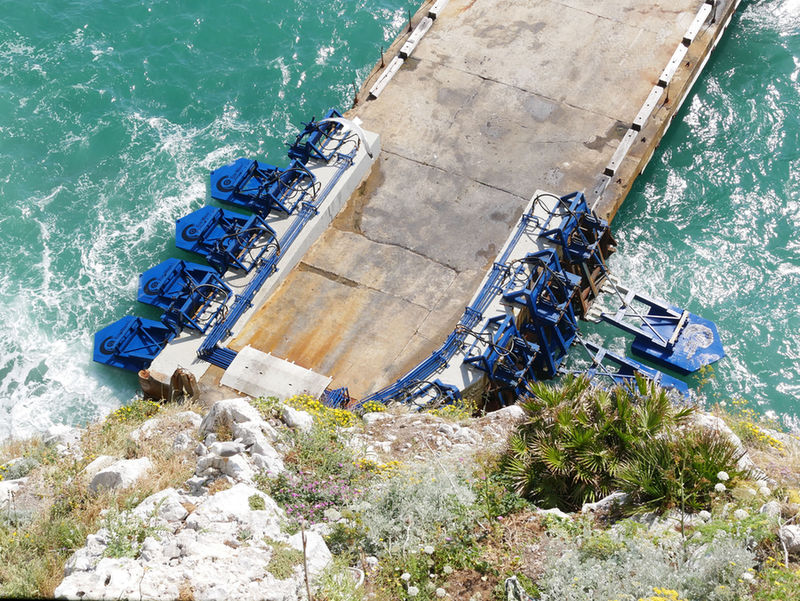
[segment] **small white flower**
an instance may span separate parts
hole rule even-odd
[[[753,574],[749,572],[744,572],[741,577],[744,580],[748,582],[753,582],[755,578]]]
[[[448,575],[453,573],[453,569],[451,566],[447,565],[446,564],[443,568],[443,573]]]
[[[443,598],[447,595],[445,589],[440,587],[436,589],[435,593],[437,598]]]
[[[717,479],[722,482],[728,481],[729,479],[729,475],[724,471],[720,471],[717,475]]]
[[[399,577],[404,581],[407,582],[410,580],[411,576],[409,573],[405,572]]]
[[[434,547],[430,545],[426,545],[423,549],[423,552],[429,555],[432,555],[434,552]]]
[[[763,496],[767,497],[770,496],[771,492],[769,488],[764,485],[759,488],[759,493]]]
[[[756,492],[753,488],[745,487],[742,491],[746,497],[751,498],[755,497],[757,493]]]
[[[698,512],[698,516],[701,520],[706,521],[708,521],[712,518],[711,513],[705,510],[700,510],[702,511]]]
[[[740,509],[735,510],[733,513],[734,518],[738,520],[743,520],[749,517],[749,513],[745,510],[740,508]]]
[[[407,592],[408,596],[413,597],[417,596],[419,594],[419,590],[418,587],[414,586],[409,586]]]
[[[721,493],[726,491],[726,486],[720,482],[716,484],[714,488],[716,492]]]

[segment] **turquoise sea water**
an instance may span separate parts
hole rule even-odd
[[[715,366],[713,381],[703,389],[712,402],[741,397],[784,416],[796,426],[800,409],[800,80],[800,0],[758,0],[744,3],[653,158],[613,222],[620,249],[611,264],[624,280],[717,322],[728,356]]]
[[[91,363],[93,332],[126,314],[148,315],[135,301],[137,274],[174,254],[174,220],[206,203],[207,171],[242,155],[280,157],[300,122],[330,106],[349,107],[353,82],[360,83],[384,46],[393,39],[417,0],[279,0],[122,2],[117,0],[6,0],[0,28],[0,411],[0,439],[43,429],[54,422],[80,423],[103,414],[128,400],[136,391],[135,375]],[[800,375],[798,364],[800,277],[798,71],[800,67],[800,1],[788,0],[747,3],[615,223],[621,243],[615,266],[626,278],[718,321],[730,356],[718,369],[714,389],[749,396],[780,412],[793,413]]]
[[[243,0],[235,1],[5,0],[0,25],[0,386],[0,439],[42,429],[54,421],[81,422],[103,414],[131,398],[137,387],[134,375],[91,363],[93,332],[127,314],[147,314],[135,301],[138,274],[174,254],[174,220],[205,204],[208,170],[245,155],[281,157],[300,123],[332,106],[350,108],[354,82],[360,82],[407,19],[407,9],[417,7],[417,0]]]

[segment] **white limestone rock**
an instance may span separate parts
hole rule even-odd
[[[239,442],[233,441],[225,441],[221,442],[215,442],[209,446],[209,451],[212,453],[220,457],[227,458],[242,453],[244,450],[244,445]]]
[[[273,447],[269,447],[262,449],[260,453],[252,453],[252,461],[255,467],[260,471],[265,471],[269,477],[278,475],[286,471],[285,465],[281,456]]]
[[[90,483],[88,488],[91,493],[96,493],[104,489],[112,490],[130,487],[141,477],[151,470],[153,466],[151,460],[145,456],[139,459],[123,460],[118,461],[96,473]]]
[[[153,516],[155,516],[167,522],[181,522],[188,514],[188,512],[182,503],[185,500],[181,494],[173,488],[167,488],[152,495],[143,500],[132,512],[143,520]]]
[[[80,442],[83,432],[81,429],[63,424],[56,424],[48,428],[43,435],[43,442],[49,446],[53,446],[58,454],[62,456],[72,455],[79,459],[82,458],[82,452],[80,448]]]
[[[306,543],[306,558],[307,566],[310,577],[314,578],[320,575],[332,560],[332,555],[321,535],[314,531],[305,531],[305,533],[298,532],[289,538],[289,545],[300,551],[303,551],[303,534],[305,535]]]
[[[240,441],[248,451],[252,453],[265,454],[263,449],[270,447],[277,438],[277,433],[267,422],[261,420],[257,421],[250,421],[234,424],[232,431],[235,438]]]
[[[217,428],[217,424],[218,420],[223,419],[227,420],[231,425],[243,422],[252,421],[262,421],[261,416],[257,409],[251,405],[246,399],[240,398],[234,398],[220,401],[214,404],[209,412],[203,419],[200,425],[199,429],[201,436],[214,432]]]
[[[361,417],[366,427],[369,427],[378,422],[392,419],[393,416],[391,414],[384,412],[370,412],[365,414]]]
[[[795,555],[800,554],[800,526],[796,525],[785,525],[779,529],[779,536],[785,545],[789,554]]]
[[[611,510],[616,506],[626,503],[629,498],[629,494],[617,491],[593,503],[584,503],[581,509],[581,513],[594,512],[606,512]]]
[[[309,432],[313,426],[313,416],[307,412],[295,409],[283,404],[282,409],[281,417],[286,425],[293,429],[298,429],[304,432]]]
[[[118,458],[106,455],[100,455],[91,462],[78,474],[87,481],[91,481],[97,473],[117,462]]]
[[[558,508],[545,509],[537,508],[535,513],[542,516],[547,515],[553,516],[565,520],[570,520],[571,516]]]
[[[766,515],[771,518],[775,518],[776,519],[781,517],[781,506],[779,502],[775,500],[771,500],[761,506],[759,510],[760,514]]]
[[[217,493],[211,496],[200,505],[187,517],[185,522],[188,527],[198,531],[204,529],[211,529],[213,524],[236,522],[235,526],[249,528],[254,538],[268,536],[276,540],[280,538],[280,522],[286,518],[283,512],[273,499],[252,486],[240,482],[229,489]],[[264,500],[265,510],[251,510],[249,498],[254,495],[260,496]]]

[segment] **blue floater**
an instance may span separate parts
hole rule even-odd
[[[614,313],[601,313],[602,319],[634,335],[631,350],[636,355],[683,373],[691,373],[724,357],[725,354],[717,328],[713,322],[665,302],[654,299],[642,294],[616,287],[622,299],[621,307]],[[638,310],[632,302],[636,302],[645,309]]]
[[[134,372],[147,368],[153,360],[166,345],[176,334],[172,329],[160,322],[133,316],[127,316],[95,333],[93,360],[100,363],[122,368]]]
[[[232,211],[206,206],[176,221],[176,244],[178,248],[200,254],[222,275],[230,266],[250,272],[259,262],[265,252],[271,248],[277,249],[276,232],[257,215],[246,216]]]
[[[180,331],[185,325],[204,333],[219,312],[224,310],[225,304],[232,293],[231,289],[221,280],[216,270],[210,267],[171,258],[141,274],[139,284],[138,301],[167,310],[162,321]]]
[[[301,161],[293,160],[287,168],[281,169],[248,158],[239,158],[234,163],[218,168],[210,173],[211,197],[222,202],[247,209],[265,217],[274,209],[290,214],[295,210],[299,203],[308,197],[315,198],[318,186],[316,179]]]

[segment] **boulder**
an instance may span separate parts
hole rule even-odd
[[[122,460],[118,461],[96,473],[92,479],[88,487],[90,492],[96,493],[104,489],[112,490],[131,487],[136,481],[153,467],[150,459],[146,457],[129,460]]]
[[[581,509],[581,513],[594,512],[606,512],[611,511],[614,507],[626,503],[629,497],[627,493],[617,491],[593,503],[585,503]]]
[[[232,428],[234,424],[250,421],[261,421],[261,416],[257,409],[250,404],[246,399],[240,398],[233,398],[220,401],[214,404],[209,412],[203,419],[199,428],[201,436],[211,433],[216,431],[220,419],[225,419]]]
[[[313,416],[308,412],[297,410],[283,404],[281,417],[286,425],[293,429],[299,429],[300,431],[307,432],[311,430],[313,426]]]
[[[776,519],[781,517],[781,506],[779,502],[775,500],[771,500],[761,506],[758,512],[771,518],[775,518]]]
[[[183,520],[189,513],[182,504],[183,498],[174,488],[169,488],[158,492],[144,499],[132,512],[143,520],[155,515],[168,522],[175,522]]]
[[[332,555],[321,535],[313,531],[306,531],[304,532],[298,532],[289,538],[289,545],[300,551],[303,551],[303,536],[305,536],[306,561],[309,577],[314,578],[321,574],[325,568],[329,565],[332,560]]]
[[[85,479],[90,480],[99,472],[118,461],[118,458],[106,455],[100,455],[92,461],[80,472],[80,476],[84,477]]]
[[[784,525],[779,530],[779,537],[786,547],[789,554],[797,555],[800,554],[800,526],[796,525]]]
[[[229,489],[221,491],[209,497],[188,516],[185,522],[188,527],[198,531],[205,529],[213,530],[214,525],[225,522],[232,523],[237,526],[249,528],[252,536],[260,538],[266,535],[276,540],[280,538],[280,523],[286,518],[283,512],[273,499],[252,486],[244,483],[238,483]],[[265,510],[254,510],[250,508],[250,497],[254,495],[260,496],[264,500]]]

